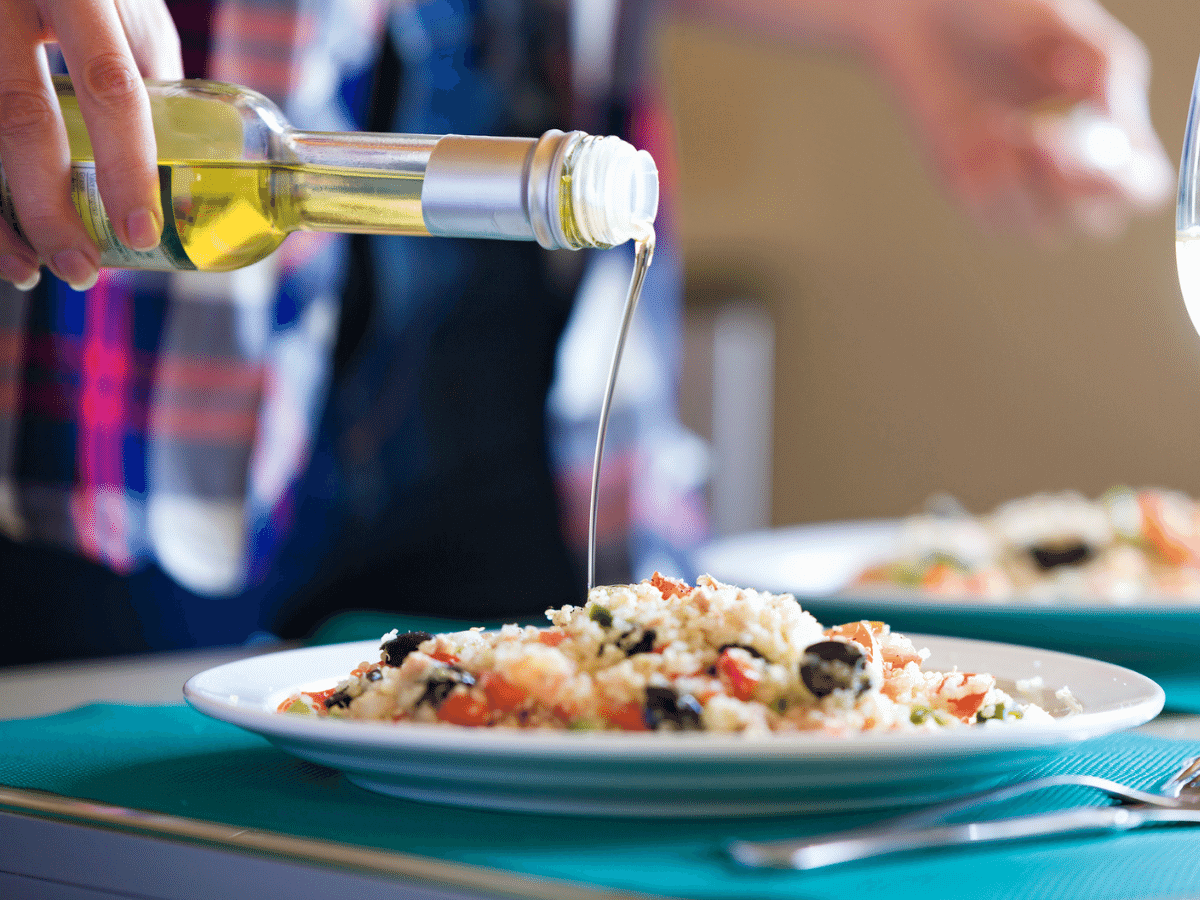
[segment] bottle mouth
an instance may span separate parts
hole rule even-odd
[[[535,240],[546,249],[579,249],[587,247],[610,247],[650,235],[657,211],[659,192],[657,169],[651,156],[616,137],[550,130],[537,139],[445,135],[435,140],[424,166],[420,208],[426,229],[430,235]]]
[[[614,136],[587,136],[582,138],[574,149],[570,166],[570,205],[580,237],[585,245],[608,247],[643,238],[651,234],[658,207],[659,187],[657,167],[651,155]]]

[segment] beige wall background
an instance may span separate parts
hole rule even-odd
[[[1114,483],[1164,485],[1200,494],[1200,341],[1188,320],[1175,278],[1172,208],[1140,222],[1113,244],[1073,245],[1051,252],[981,235],[938,190],[879,84],[852,63],[676,23],[664,33],[667,80],[681,147],[681,232],[693,315],[729,297],[754,297],[767,305],[776,327],[772,501],[774,524],[908,513],[935,491],[950,491],[975,511],[1028,492],[1074,488],[1094,495]],[[1152,116],[1176,165],[1200,42],[1200,5],[1193,0],[1112,0],[1107,7],[1145,40],[1153,57]]]

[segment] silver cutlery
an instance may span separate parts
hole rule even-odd
[[[1200,758],[1188,760],[1157,792],[1146,792],[1103,778],[1084,775],[1051,776],[978,793],[870,826],[808,839],[764,842],[735,841],[726,848],[735,861],[750,867],[809,869],[910,850],[1100,831],[1122,831],[1153,823],[1174,822],[1200,823]],[[1078,786],[1096,789],[1119,801],[1117,805],[1078,808],[993,820],[943,824],[950,816],[1045,789],[1063,786]]]

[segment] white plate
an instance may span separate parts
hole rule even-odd
[[[1046,691],[1032,698],[1052,710],[1054,690],[1068,685],[1083,706],[1083,713],[1057,716],[1051,723],[955,729],[931,733],[880,733],[841,738],[807,734],[746,738],[736,735],[522,731],[346,721],[276,713],[278,703],[294,691],[331,687],[361,661],[378,659],[378,640],[285,651],[228,663],[192,677],[183,688],[187,701],[200,712],[260,734],[287,753],[343,771],[350,780],[368,789],[405,798],[467,806],[567,814],[655,816],[725,816],[827,811],[915,803],[1003,782],[1016,771],[1085,739],[1145,723],[1161,710],[1164,694],[1153,681],[1126,669],[1080,657],[1001,644],[913,635],[916,644],[930,648],[929,668],[992,672],[1010,692],[1012,681],[1041,675]]]
[[[866,566],[884,561],[894,554],[901,522],[897,520],[861,520],[855,521],[821,523],[746,533],[713,542],[699,550],[695,561],[698,570],[730,583],[766,590],[795,593],[799,596],[821,596],[840,591]]]
[[[729,583],[778,592],[791,592],[822,622],[831,624],[863,618],[887,620],[897,630],[933,632],[1048,647],[1103,659],[1159,676],[1192,672],[1200,649],[1200,598],[1172,600],[1133,598],[1125,605],[1099,601],[960,598],[937,596],[900,588],[857,592],[846,586],[866,567],[894,556],[901,520],[863,520],[812,524],[744,534],[711,543],[699,551],[694,561],[698,570]]]

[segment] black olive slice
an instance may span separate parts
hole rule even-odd
[[[861,650],[854,644],[841,641],[826,640],[811,645],[805,649],[800,668],[801,678],[807,688],[817,697],[824,697],[838,690],[850,690],[857,696],[870,688],[870,677],[866,669],[866,661]]]
[[[432,670],[427,677],[425,689],[418,703],[428,703],[436,709],[442,704],[456,686],[460,684],[470,687],[475,684],[475,679],[470,673],[453,666],[441,666]]]
[[[755,658],[765,659],[764,655],[752,646],[741,644],[730,643],[721,645],[718,651],[718,656],[727,649],[742,649]]]
[[[417,649],[421,643],[432,638],[431,634],[421,631],[411,631],[400,635],[384,643],[381,647],[381,662],[386,665],[396,667],[400,666],[406,656]]]
[[[1080,541],[1065,541],[1048,544],[1037,545],[1029,547],[1029,553],[1039,568],[1043,570],[1050,570],[1061,566],[1076,565],[1086,562],[1094,555],[1091,547]]]
[[[718,650],[718,660],[726,649],[742,649],[755,658],[765,659],[764,655],[753,647],[748,645],[731,643],[727,643],[720,646]],[[715,663],[707,669],[707,674],[715,676],[718,670]]]
[[[647,727],[653,730],[676,730],[680,731],[703,730],[700,719],[702,708],[698,701],[690,694],[679,695],[672,687],[657,687],[651,686],[646,688],[646,706],[644,717]]]
[[[639,625],[623,633],[616,643],[618,647],[628,656],[649,652],[653,650],[657,635],[655,629],[642,629]]]

